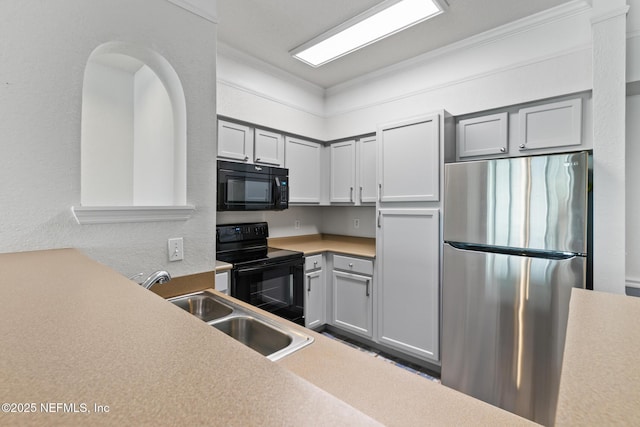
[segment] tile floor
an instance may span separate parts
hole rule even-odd
[[[425,368],[384,353],[376,349],[371,348],[348,338],[332,333],[323,330],[322,334],[327,337],[333,339],[351,347],[355,348],[372,356],[392,364],[434,382],[440,382],[439,376]]]

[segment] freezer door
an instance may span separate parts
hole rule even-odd
[[[579,253],[586,253],[587,198],[588,178],[588,152],[578,153],[445,164],[444,240],[497,246]]]
[[[444,244],[443,315],[441,352],[442,357],[441,378],[443,384],[484,401],[545,425],[551,425],[555,414],[571,287],[584,287],[586,261],[584,257],[556,260],[460,250]]]

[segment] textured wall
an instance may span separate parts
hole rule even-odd
[[[150,0],[67,0],[63,2],[43,1],[3,0],[0,5],[0,169],[2,176],[0,184],[0,253],[62,247],[76,247],[96,259],[127,275],[164,268],[177,276],[211,270],[214,261],[215,201],[215,24],[166,1]],[[164,222],[128,224],[77,225],[70,208],[80,205],[80,141],[83,70],[94,47],[113,40],[137,44],[155,50],[170,62],[180,77],[186,96],[188,148],[187,203],[197,207],[194,216],[186,222]],[[167,243],[168,237],[184,237],[185,261],[168,264]]]

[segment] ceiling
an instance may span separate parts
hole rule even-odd
[[[345,82],[359,76],[414,57],[438,48],[570,1],[563,0],[448,0],[449,10],[443,14],[318,68],[313,68],[291,57],[289,51],[329,29],[381,2],[379,0],[218,0],[218,42],[250,55],[317,85],[326,88]]]

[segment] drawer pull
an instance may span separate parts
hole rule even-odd
[[[350,263],[348,264],[350,268],[353,268],[353,263]]]

